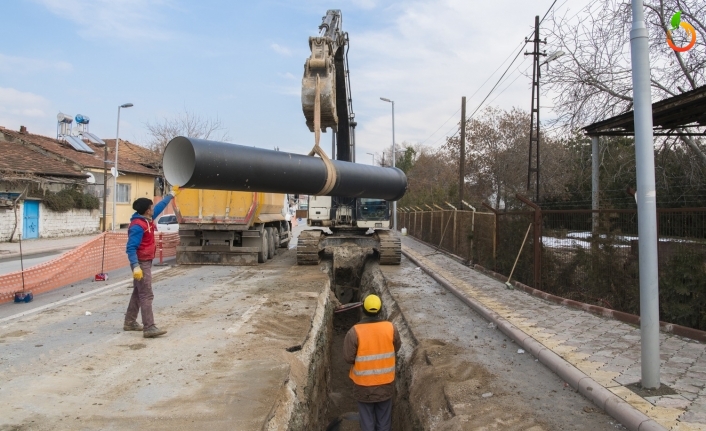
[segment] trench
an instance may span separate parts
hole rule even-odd
[[[344,283],[354,291],[352,301],[357,301],[373,292],[383,299],[383,316],[397,327],[402,340],[402,347],[397,355],[396,365],[395,394],[393,398],[392,431],[422,430],[409,397],[411,377],[410,360],[411,354],[417,344],[403,316],[389,292],[376,256],[368,255],[361,258],[351,260],[357,262],[350,270],[351,277]],[[343,345],[346,334],[362,317],[361,307],[333,314],[331,321],[331,333],[328,358],[328,379],[322,379],[318,383],[327,385],[326,391],[328,397],[324,416],[325,420],[320,429],[331,431],[345,431],[360,430],[358,422],[350,419],[358,412],[357,402],[353,396],[353,384],[349,377],[350,365],[343,360]],[[324,270],[330,277],[332,289],[336,288],[336,283],[341,283],[341,271],[334,271],[334,265],[330,259],[323,263]],[[338,425],[333,425],[337,418],[343,418]]]

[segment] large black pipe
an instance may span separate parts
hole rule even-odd
[[[186,137],[176,137],[169,142],[163,156],[163,167],[166,179],[171,184],[187,188],[316,195],[324,188],[327,176],[324,162],[318,157],[309,156]],[[333,188],[327,195],[331,196],[386,199],[392,201],[398,200],[406,193],[407,179],[404,173],[396,168],[386,168],[332,160],[337,179]]]

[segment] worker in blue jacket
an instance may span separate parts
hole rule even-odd
[[[133,291],[125,317],[124,326],[124,331],[143,331],[144,338],[155,338],[168,332],[155,326],[152,305],[154,296],[151,284],[151,274],[152,262],[155,256],[156,245],[154,235],[156,228],[155,220],[179,192],[179,188],[175,186],[171,192],[160,202],[153,206],[153,201],[147,198],[139,198],[134,201],[132,207],[136,211],[131,218],[131,222],[128,229],[128,238],[126,250],[133,273]],[[139,324],[136,320],[139,311],[141,311],[143,325]]]

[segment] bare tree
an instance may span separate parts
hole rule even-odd
[[[516,108],[507,111],[492,107],[487,107],[478,115],[466,123],[467,150],[465,182],[469,188],[470,196],[481,201],[492,201],[497,208],[502,207],[517,193],[526,194],[529,133],[529,113]],[[566,161],[569,155],[561,142],[550,139],[542,135],[542,157],[541,161],[542,177],[542,196],[564,194],[568,172]],[[460,138],[455,136],[448,139],[443,148],[449,159],[455,161],[456,173],[458,168]]]
[[[559,113],[556,122],[570,129],[578,129],[591,123],[631,110],[633,104],[630,54],[631,2],[620,0],[603,0],[591,4],[584,10],[572,16],[567,13],[549,15],[549,24],[548,50],[563,50],[567,55],[552,63],[544,78],[545,86],[554,92],[555,111]],[[652,93],[655,101],[679,94],[706,84],[706,4],[701,0],[645,0],[646,22],[649,34]],[[672,14],[682,10],[682,19],[692,25],[698,33],[696,46],[687,52],[681,53],[671,49],[666,40]],[[689,137],[682,135],[681,140],[706,162],[706,156],[697,143]],[[683,35],[679,31],[672,33],[676,44],[684,44]]]
[[[158,122],[152,122],[144,123],[150,137],[149,148],[161,154],[170,140],[178,136],[182,136],[205,139],[215,139],[223,141],[227,141],[230,139],[219,118],[206,118],[184,109],[184,111],[171,118],[164,118]]]

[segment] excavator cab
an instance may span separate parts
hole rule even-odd
[[[324,196],[310,196],[308,202],[309,206],[307,224],[311,226],[351,229],[356,228],[364,230],[373,229],[390,229],[390,203],[384,199],[364,198],[348,198]]]

